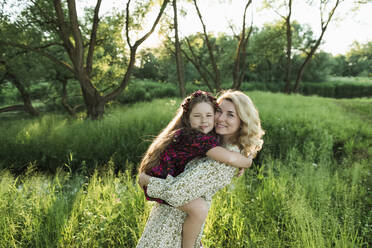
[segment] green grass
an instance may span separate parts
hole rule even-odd
[[[371,166],[372,148],[371,99],[340,100],[258,92],[248,92],[259,109],[263,127],[266,131],[264,148],[255,161],[255,166],[215,196],[207,221],[203,242],[208,247],[368,247],[372,244],[372,195]],[[59,114],[48,114],[36,119],[5,118],[0,123],[0,152],[2,169],[0,173],[0,247],[134,247],[142,232],[151,207],[146,201],[132,174],[151,137],[168,123],[179,103],[179,99],[166,98],[147,103],[138,103],[129,106],[111,108],[103,119],[95,122],[79,119],[69,119]],[[20,164],[24,169],[21,175],[14,174]]]
[[[118,169],[125,170],[125,161],[138,162],[146,149],[150,141],[167,123],[171,118],[177,107],[179,100],[168,99],[156,100],[151,103],[139,103],[131,106],[110,109],[104,119],[97,121],[86,120],[82,118],[72,119],[60,114],[48,114],[36,119],[26,118],[22,119],[16,118],[0,122],[0,130],[7,130],[0,133],[0,154],[1,162],[0,167],[9,168],[17,172],[23,171],[32,162],[40,169],[54,172],[57,167],[68,163],[71,170],[93,170],[111,159],[115,161]]]
[[[291,161],[285,164],[278,160],[266,159],[259,172],[252,170],[248,172],[241,178],[235,178],[233,184],[219,192],[214,198],[212,208],[208,217],[203,241],[207,247],[366,247],[371,240],[371,214],[365,216],[368,193],[365,185],[370,177],[368,164],[358,164],[333,172],[329,165],[325,164],[314,165],[304,161]],[[32,172],[28,175],[16,178],[4,170],[1,175],[0,208],[0,247],[134,247],[141,234],[152,204],[145,202],[142,192],[128,173],[115,175],[109,165],[88,178],[59,171],[54,177]]]
[[[138,103],[124,107],[117,106],[108,109],[104,119],[97,121],[83,120],[83,118],[72,119],[60,114],[46,114],[37,119],[13,117],[4,118],[0,123],[0,140],[0,168],[10,169],[18,174],[27,168],[31,162],[41,170],[54,172],[60,165],[68,164],[72,171],[91,171],[113,159],[117,170],[125,170],[125,162],[138,163],[153,137],[170,121],[181,99],[165,98],[147,102]],[[363,157],[372,156],[371,145],[371,132],[370,123],[366,119],[371,119],[370,109],[371,99],[338,100],[315,97],[306,97],[299,95],[291,95],[256,92],[249,92],[260,112],[264,128],[267,132],[264,149],[263,156],[269,154],[277,158],[287,157],[291,149],[295,147],[305,156],[312,157],[315,162],[334,158],[335,149],[337,153],[336,158],[340,160],[352,154]],[[357,117],[355,109],[361,112]]]
[[[15,178],[6,171],[1,172],[0,235],[0,247],[114,247],[118,246],[125,247],[134,247],[146,220],[149,210],[142,193],[135,184],[129,174],[119,174],[114,176],[112,168],[107,167],[97,172],[89,178],[78,175],[74,175],[60,171],[53,176],[48,176],[39,173]]]

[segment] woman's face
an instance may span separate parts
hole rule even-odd
[[[241,121],[239,117],[234,104],[230,101],[226,100],[221,100],[223,101],[219,104],[220,110],[216,110],[215,121],[215,129],[217,134],[222,135],[224,140],[226,141],[237,133],[239,129]]]

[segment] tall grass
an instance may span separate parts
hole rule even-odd
[[[138,162],[151,140],[167,123],[172,117],[178,105],[178,99],[154,100],[151,104],[141,103],[128,107],[110,109],[104,119],[97,121],[78,119],[66,119],[66,116],[55,114],[47,114],[38,119],[9,120],[0,123],[0,130],[4,130],[0,135],[1,142],[0,147],[1,168],[9,168],[15,171],[23,171],[32,161],[41,170],[55,171],[58,166],[68,163],[71,170],[92,170],[106,163],[112,158],[119,169],[124,170],[126,161],[133,162]]]
[[[233,183],[215,195],[206,225],[203,243],[208,247],[365,247],[372,245],[372,187],[371,174],[372,136],[370,99],[341,100],[257,92],[249,92],[259,111],[266,134],[264,147],[252,169],[247,171],[243,177],[234,179]],[[147,103],[139,103],[126,107],[112,108],[104,119],[96,122],[65,118],[59,115],[45,115],[39,119],[7,120],[0,123],[0,153],[3,168],[0,172],[0,247],[135,247],[146,222],[151,206],[145,199],[132,174],[136,170],[137,162],[149,143],[148,139],[168,123],[180,100],[167,98]],[[12,173],[20,164],[26,168],[22,174],[16,176]],[[43,173],[45,169],[55,173]]]
[[[112,107],[103,119],[98,121],[92,121],[80,119],[66,119],[64,115],[52,114],[47,114],[38,119],[6,120],[0,122],[0,140],[0,168],[6,168],[20,173],[27,168],[31,162],[41,170],[54,172],[56,168],[66,163],[74,171],[91,171],[113,159],[117,170],[125,170],[125,162],[138,163],[153,137],[168,123],[180,103],[180,99],[166,98],[146,103],[138,103],[125,107]],[[364,119],[370,119],[371,100],[336,100],[317,97],[305,97],[298,95],[288,96],[284,94],[277,94],[258,92],[249,92],[258,107],[263,121],[263,126],[267,133],[265,137],[265,144],[262,156],[269,154],[277,158],[283,158],[291,155],[290,150],[294,147],[300,150],[301,154],[316,162],[335,158],[341,160],[345,157],[350,156],[367,157],[372,155],[371,142],[367,143],[372,137],[370,123]],[[358,116],[354,110],[358,108],[361,112]]]
[[[278,160],[268,158],[259,171],[251,170],[241,178],[236,178],[232,184],[218,193],[214,198],[207,222],[203,242],[208,247],[363,247],[367,247],[371,240],[371,214],[365,216],[363,211],[368,195],[364,185],[371,175],[367,164],[359,164],[333,172],[328,164],[317,165],[299,160],[284,164]],[[31,173],[27,176],[14,177],[4,170],[1,175],[0,208],[0,247],[135,247],[144,227],[151,205],[145,202],[142,191],[135,183],[129,173],[114,174],[109,165],[87,178],[60,171],[53,176]]]
[[[0,211],[0,247],[129,247],[134,247],[144,226],[149,210],[149,206],[145,204],[145,200],[141,191],[132,179],[129,173],[115,175],[109,166],[98,171],[89,178],[60,171],[53,176],[48,176],[36,173],[16,178],[5,171],[1,172]]]
[[[363,215],[362,206],[367,197],[365,189],[362,182],[367,182],[369,174],[367,164],[341,170],[336,174],[325,164],[314,166],[313,164],[302,161],[293,161],[287,165],[276,160],[266,162],[265,176],[259,178],[253,174],[246,175],[242,181],[238,180],[233,185],[217,194],[208,219],[208,224],[206,228],[206,243],[213,247],[362,247],[368,245],[365,232],[371,223],[362,225]],[[362,170],[353,183],[343,179],[347,174]],[[294,165],[297,169],[290,168]]]

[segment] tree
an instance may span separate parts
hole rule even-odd
[[[309,63],[303,75],[303,81],[306,82],[321,82],[325,81],[330,74],[334,65],[332,57],[332,55],[328,53],[322,51],[318,51],[320,52],[315,53],[312,59]],[[303,57],[302,59],[300,55],[295,55],[293,59],[294,69],[299,69],[297,68],[303,61]]]
[[[283,23],[279,21],[274,23],[267,23],[259,30],[256,28],[253,33],[248,49],[248,54],[247,63],[250,70],[245,76],[246,80],[250,80],[275,83],[284,80],[283,67],[285,56],[285,34],[282,27]]]
[[[348,69],[349,75],[347,76],[372,76],[372,42],[368,42],[364,44],[361,44],[357,42],[354,42],[351,49],[350,50],[346,55],[346,60],[348,65]]]
[[[148,48],[141,50],[138,54],[138,55],[140,63],[138,67],[137,65],[134,71],[133,70],[133,75],[137,78],[143,79],[145,78],[154,80],[158,80],[160,79],[159,70],[159,66],[158,59],[149,48]]]
[[[212,68],[213,68],[214,76],[214,83],[215,89],[219,90],[217,91],[221,90],[221,84],[220,73],[214,54],[213,50],[213,46],[211,42],[210,41],[206,28],[206,26],[204,22],[199,8],[197,2],[197,0],[193,0],[193,2],[203,29],[203,33],[202,33],[204,37],[205,43],[208,49],[209,56]]]
[[[246,68],[247,44],[252,33],[253,27],[253,20],[252,22],[248,32],[247,33],[246,26],[246,16],[248,7],[252,4],[252,0],[248,0],[244,9],[243,16],[243,20],[242,27],[241,31],[239,35],[235,35],[238,41],[238,44],[236,50],[234,61],[234,65],[232,73],[233,77],[233,83],[232,88],[235,89],[240,89],[245,74]]]
[[[97,119],[103,115],[106,103],[119,95],[128,84],[135,62],[137,49],[153,32],[159,21],[169,0],[164,0],[161,5],[159,12],[149,31],[139,38],[132,44],[130,37],[130,31],[141,26],[133,21],[136,16],[144,16],[151,6],[151,1],[146,3],[141,2],[135,10],[133,15],[130,14],[130,6],[131,0],[127,1],[125,13],[125,29],[127,45],[129,46],[129,61],[127,65],[126,72],[118,86],[108,93],[104,95],[99,91],[92,81],[92,74],[94,59],[94,55],[98,39],[97,32],[100,23],[99,12],[102,0],[97,0],[93,13],[92,22],[92,26],[90,29],[86,28],[89,33],[85,33],[81,23],[79,20],[75,0],[67,0],[66,4],[59,0],[49,1],[41,0],[34,0],[32,3],[25,11],[30,19],[29,25],[37,26],[41,27],[44,35],[45,44],[40,44],[39,46],[25,45],[13,40],[0,40],[0,44],[19,48],[35,52],[40,54],[71,71],[80,84],[88,116],[93,119]],[[67,54],[70,61],[61,61],[47,51],[46,48],[54,45],[61,46]]]
[[[328,0],[329,1],[323,0],[325,1],[320,1],[319,9],[320,9],[321,28],[321,32],[319,36],[316,40],[314,44],[310,46],[309,47],[306,52],[306,56],[304,61],[301,65],[297,73],[295,84],[293,90],[293,91],[298,93],[301,80],[306,67],[309,63],[322,41],[324,35],[327,29],[329,24],[333,17],[337,8],[338,8],[340,4],[344,0],[334,0],[336,1]],[[328,11],[327,10],[328,4],[332,3],[333,2],[332,8]]]
[[[39,112],[32,106],[31,98],[24,85],[14,72],[12,70],[8,64],[4,60],[0,60],[0,65],[2,65],[2,72],[3,76],[0,80],[0,84],[5,83],[3,82],[8,81],[10,82],[16,87],[20,94],[23,102],[23,105],[15,105],[9,106],[2,108],[0,108],[0,113],[18,110],[24,111],[28,113],[33,116],[38,116]]]
[[[196,35],[192,35],[188,37],[185,37],[184,42],[187,48],[188,48],[188,52],[180,46],[180,49],[188,61],[191,62],[200,75],[204,82],[211,92],[214,89],[221,90],[221,85],[220,72],[218,67],[214,53],[215,48],[211,41],[210,36],[207,31],[203,18],[196,0],[193,0],[193,4],[196,10],[197,14],[202,26],[203,32],[201,33],[198,32]],[[196,50],[205,46],[207,48],[208,60],[203,62],[202,54],[197,52]],[[208,69],[207,63],[212,67]],[[213,81],[213,85],[211,84],[211,80]],[[193,41],[197,41],[196,43]]]
[[[185,84],[185,80],[183,64],[181,50],[179,37],[178,26],[178,15],[177,4],[177,0],[173,0],[173,11],[174,15],[173,19],[174,21],[175,43],[175,55],[177,68],[178,86],[179,84],[180,95],[183,99],[186,95]]]
[[[272,8],[275,12],[279,16],[283,19],[284,23],[284,27],[286,35],[286,52],[285,75],[285,86],[284,91],[288,93],[290,92],[291,77],[292,67],[292,32],[293,34],[291,17],[292,15],[292,0],[275,1],[273,0],[266,0],[262,3],[264,3],[264,7],[269,8],[267,7]]]
[[[265,0],[266,6],[269,6],[284,20],[286,33],[286,60],[285,79],[286,83],[285,86],[284,91],[288,93],[292,92],[298,92],[300,83],[302,79],[305,69],[314,55],[322,41],[324,35],[327,29],[329,24],[333,17],[336,10],[340,4],[344,0],[325,0],[319,1],[320,16],[321,26],[321,33],[319,37],[311,42],[307,43],[309,45],[304,50],[305,54],[305,58],[303,62],[299,68],[296,74],[295,86],[291,89],[292,54],[293,45],[292,43],[293,35],[293,31],[291,19],[292,11],[292,0],[285,0],[281,2],[270,0]],[[315,1],[307,1],[311,4]],[[286,14],[282,14],[282,12],[286,12]],[[333,7],[329,8],[330,4]]]
[[[30,85],[35,82],[46,76],[50,73],[38,62],[44,60],[38,56],[31,56],[28,52],[17,49],[7,49],[3,45],[0,49],[0,84],[11,83],[16,88],[20,95],[20,100],[24,103],[21,105],[14,105],[5,107],[0,109],[0,112],[6,112],[19,110],[24,111],[33,116],[38,116],[39,112],[33,107],[29,90]],[[23,30],[19,30],[15,25],[9,24],[9,17],[2,13],[0,17],[0,31],[3,36],[15,38],[23,42],[27,42],[31,40],[38,40],[41,38],[33,27]]]

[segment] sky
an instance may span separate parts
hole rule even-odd
[[[369,4],[365,4],[357,11],[351,11],[354,0],[343,0],[336,12],[335,17],[331,22],[324,36],[320,49],[333,55],[346,53],[354,41],[361,43],[372,42],[372,0]],[[228,1],[214,0],[199,0],[198,3],[208,31],[216,34],[223,32],[233,34],[228,26],[229,21],[235,24],[238,30],[241,24],[244,7],[247,0],[232,0]],[[318,9],[304,4],[304,0],[293,0],[294,5],[292,19],[297,21],[301,24],[307,24],[311,26],[313,31],[318,37],[320,32],[320,21]],[[182,37],[183,36],[202,31],[202,27],[198,18],[194,7],[190,4],[186,5],[185,4],[178,7],[186,9],[187,15],[179,17],[179,28]],[[273,10],[259,10],[261,0],[254,0],[248,11],[247,23],[250,23],[253,17],[253,25],[261,28],[264,23],[272,22],[281,18]],[[126,1],[122,0],[103,0],[100,12],[100,15],[109,15],[113,6],[121,9],[125,8]],[[146,47],[156,46],[160,44],[161,38],[158,32],[154,32],[141,46]],[[95,5],[96,1],[90,0],[77,0],[78,11],[83,11],[84,6],[91,5]],[[150,22],[156,18],[157,10],[146,18]],[[144,29],[149,31],[149,28]]]
[[[346,53],[354,41],[361,43],[366,43],[372,40],[372,3],[363,5],[357,12],[350,11],[352,8],[352,0],[345,0],[338,8],[334,17],[325,33],[320,49],[326,52],[332,53],[333,55]],[[217,34],[220,32],[232,33],[228,25],[229,20],[240,28],[242,20],[244,6],[246,1],[236,0],[231,0],[229,4],[224,4],[218,3],[218,0],[199,0],[198,3],[208,31]],[[292,20],[295,20],[302,24],[307,24],[311,26],[314,33],[318,37],[320,33],[320,16],[318,8],[305,5],[303,0],[294,0]],[[182,35],[186,35],[200,31],[202,31],[202,27],[193,7],[189,6],[182,6],[188,13],[186,17],[180,17],[179,24]],[[279,15],[271,10],[265,10],[257,11],[259,7],[257,3],[250,6],[247,22],[250,24],[253,15],[253,25],[260,27],[265,23],[280,19]],[[160,42],[159,35],[155,32],[143,46],[157,46]],[[252,1],[254,3],[261,1]]]

